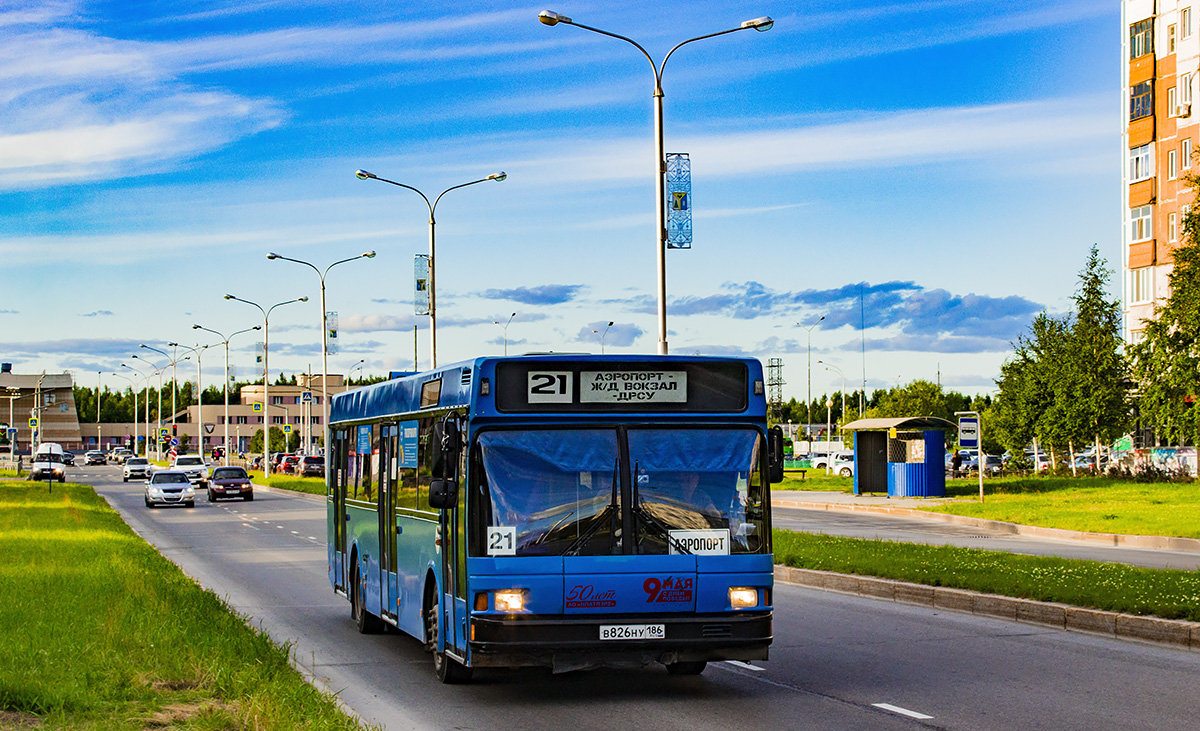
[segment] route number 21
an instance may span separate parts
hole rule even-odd
[[[573,402],[573,374],[569,372],[543,372],[529,371],[528,376],[528,402],[532,404],[537,403],[564,403],[569,404]]]
[[[488,556],[501,556],[516,555],[515,540],[516,526],[489,526],[487,530],[486,543]]]

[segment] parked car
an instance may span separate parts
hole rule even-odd
[[[830,468],[834,474],[845,477],[852,477],[854,473],[854,454],[852,450],[848,452],[840,452],[835,454],[835,458]]]
[[[33,457],[30,473],[30,480],[56,480],[61,483],[65,481],[65,468],[63,460],[64,451],[59,444],[46,442],[40,445]]]
[[[289,455],[282,458],[279,464],[278,471],[284,474],[297,474],[300,461],[300,457],[293,455]]]
[[[146,457],[130,457],[125,462],[123,470],[123,481],[127,482],[132,478],[146,479],[150,477],[154,470],[153,466]]]
[[[823,455],[813,458],[812,465],[813,469],[825,469],[831,462],[835,464],[839,462],[853,461],[854,450],[841,450],[828,455]]]
[[[177,456],[171,469],[185,473],[193,484],[197,484],[203,487],[207,484],[209,477],[209,472],[208,467],[203,457],[198,454],[186,454]]]
[[[101,450],[88,450],[84,456],[84,465],[102,465],[107,463],[106,455]]]
[[[186,473],[178,470],[162,470],[154,472],[146,483],[146,488],[144,497],[146,507],[152,508],[162,505],[184,505],[189,508],[193,508],[195,503],[195,492]]]
[[[207,495],[208,502],[214,502],[221,498],[241,497],[245,502],[254,500],[253,486],[245,469],[241,467],[229,467],[218,467],[214,469],[208,484]]]
[[[307,455],[301,459],[299,471],[302,476],[312,476],[323,477],[325,473],[325,460],[323,456]]]
[[[210,456],[214,460],[219,460],[224,458],[225,454],[225,447],[219,445],[212,448]]]

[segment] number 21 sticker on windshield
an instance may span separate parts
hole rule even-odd
[[[488,556],[505,556],[516,555],[516,528],[512,526],[489,526],[487,530],[486,541]]]

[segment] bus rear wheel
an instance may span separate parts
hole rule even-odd
[[[351,614],[358,630],[362,634],[375,634],[379,632],[382,626],[381,621],[365,609],[364,602],[364,589],[362,585],[359,569],[356,565],[352,574],[350,598],[351,602]]]
[[[430,601],[425,613],[426,620],[427,646],[432,653],[435,674],[440,681],[445,684],[458,684],[468,682],[473,671],[438,649],[441,623],[440,606],[436,599]]]
[[[707,665],[707,661],[688,661],[671,663],[665,665],[669,674],[677,676],[684,676],[699,675],[703,673]]]

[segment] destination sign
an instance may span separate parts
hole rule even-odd
[[[658,371],[639,370],[635,371],[580,371],[580,403],[645,403],[649,402],[668,403],[687,403],[687,374],[683,371]]]

